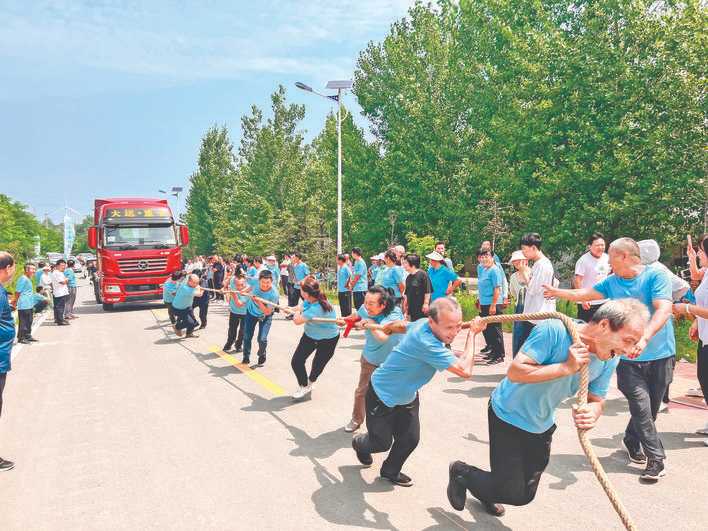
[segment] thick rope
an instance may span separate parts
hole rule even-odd
[[[627,510],[622,503],[617,492],[612,485],[592,447],[587,430],[578,429],[578,435],[582,449],[587,457],[594,473],[618,515],[624,526],[629,531],[636,531],[637,528]],[[552,319],[560,319],[571,336],[573,343],[580,343],[580,339],[575,322],[564,314],[557,312],[536,312],[538,313],[493,315],[481,318],[484,323],[500,323],[505,322]],[[589,365],[584,365],[580,371],[580,383],[577,398],[578,406],[585,406],[587,402],[589,379]]]

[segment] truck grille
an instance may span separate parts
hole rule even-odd
[[[135,273],[158,272],[164,271],[167,265],[167,258],[149,258],[145,259],[119,259],[118,263],[121,271],[125,273]]]
[[[125,291],[129,293],[135,292],[154,291],[159,290],[161,286],[158,284],[153,284],[135,285],[129,284],[125,286]]]

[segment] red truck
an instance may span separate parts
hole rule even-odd
[[[96,250],[97,261],[94,288],[97,303],[102,304],[104,310],[110,311],[116,303],[161,299],[162,295],[162,285],[171,273],[182,268],[182,247],[189,243],[188,226],[175,223],[169,203],[164,199],[128,198],[95,199],[94,226],[88,229],[88,246]]]

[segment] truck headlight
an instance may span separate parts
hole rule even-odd
[[[116,285],[108,285],[107,287],[106,285],[105,291],[108,293],[120,293],[120,287]]]

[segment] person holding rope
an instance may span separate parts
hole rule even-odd
[[[341,317],[346,317],[352,314],[352,294],[350,284],[352,273],[351,269],[347,262],[347,257],[343,254],[339,254],[337,257],[337,283],[338,299]]]
[[[231,349],[235,341],[235,353],[242,352],[244,336],[244,323],[248,299],[246,296],[233,292],[245,291],[247,287],[246,282],[242,275],[238,276],[234,276],[230,279],[228,287],[230,291],[225,294],[228,300],[229,308],[229,324],[227,338],[226,342],[222,350],[227,353]]]
[[[320,289],[319,283],[312,277],[306,277],[301,284],[301,291],[303,299],[302,311],[296,311],[292,322],[297,325],[304,325],[304,332],[292,357],[291,366],[299,385],[292,398],[299,401],[311,394],[312,388],[333,355],[340,336],[338,325],[334,321],[337,317],[336,312],[327,299],[326,295]],[[314,351],[315,353],[309,376],[304,363]],[[313,322],[312,319],[333,319],[332,323]]]
[[[666,474],[664,462],[666,455],[655,425],[656,418],[668,385],[672,382],[676,348],[672,319],[672,302],[671,279],[662,269],[641,265],[640,247],[633,239],[624,237],[613,241],[609,248],[609,260],[613,273],[593,287],[571,290],[545,286],[544,296],[561,298],[576,302],[632,297],[642,302],[651,313],[651,320],[632,351],[620,361],[617,370],[617,386],[628,401],[631,416],[622,443],[631,462],[647,466],[640,478],[646,481],[656,482]]]
[[[430,304],[428,319],[421,319],[408,325],[407,333],[385,360],[373,373],[366,397],[366,424],[368,433],[355,436],[352,440],[352,446],[360,463],[366,467],[371,466],[373,462],[372,454],[391,450],[380,468],[380,475],[394,484],[407,487],[413,485],[413,480],[400,470],[419,442],[420,434],[418,390],[432,379],[436,371],[448,370],[464,377],[470,377],[474,360],[473,350],[467,351],[462,359],[458,359],[445,345],[451,343],[462,328],[462,314],[459,304],[453,299],[442,297]],[[475,320],[469,330],[475,329]]]
[[[354,395],[354,402],[351,420],[344,428],[345,432],[355,432],[365,420],[366,407],[365,400],[373,371],[384,362],[391,351],[400,341],[404,337],[400,334],[390,335],[381,330],[374,330],[367,328],[368,324],[384,325],[390,322],[403,321],[404,317],[400,308],[396,305],[393,297],[389,291],[380,286],[372,286],[368,291],[365,297],[364,304],[357,310],[357,314],[363,320],[357,322],[356,327],[365,330],[365,344],[361,355],[359,380]]]
[[[350,285],[352,290],[353,302],[353,306],[355,310],[361,307],[364,303],[365,296],[368,288],[367,275],[367,268],[366,263],[362,256],[362,251],[360,247],[353,247],[351,250],[351,256],[353,261],[352,274],[350,281]]]
[[[163,285],[163,303],[167,310],[170,321],[173,325],[176,323],[176,316],[172,305],[179,283],[183,276],[183,271],[174,271],[171,275],[165,282]]]
[[[182,337],[184,333],[183,330],[186,329],[186,338],[197,337],[193,332],[197,325],[196,319],[193,313],[193,306],[194,298],[202,295],[203,291],[200,285],[200,278],[195,274],[189,274],[185,282],[181,283],[177,289],[172,304],[176,319],[174,326],[174,331],[178,337]]]
[[[502,516],[505,510],[502,504],[521,506],[530,503],[535,497],[540,478],[549,461],[552,436],[556,428],[554,421],[555,411],[565,399],[574,396],[579,388],[581,366],[589,365],[588,405],[581,409],[574,406],[572,412],[576,428],[586,430],[592,429],[601,415],[612,375],[619,362],[619,356],[631,353],[644,332],[649,320],[649,312],[640,301],[625,298],[608,302],[597,310],[589,323],[577,322],[581,344],[574,344],[563,323],[556,319],[541,321],[535,327],[510,366],[506,376],[492,392],[488,410],[490,466],[489,472],[457,460],[450,464],[447,495],[451,505],[459,511],[464,509],[467,489],[491,515]]]
[[[272,322],[273,307],[263,303],[258,298],[278,304],[279,300],[278,290],[273,287],[272,274],[269,270],[264,270],[259,273],[258,284],[251,292],[246,308],[246,314],[244,318],[244,327],[243,364],[249,364],[253,337],[255,332],[256,324],[258,324],[258,333],[257,337],[258,347],[258,361],[256,366],[261,367],[266,363],[267,338]]]

